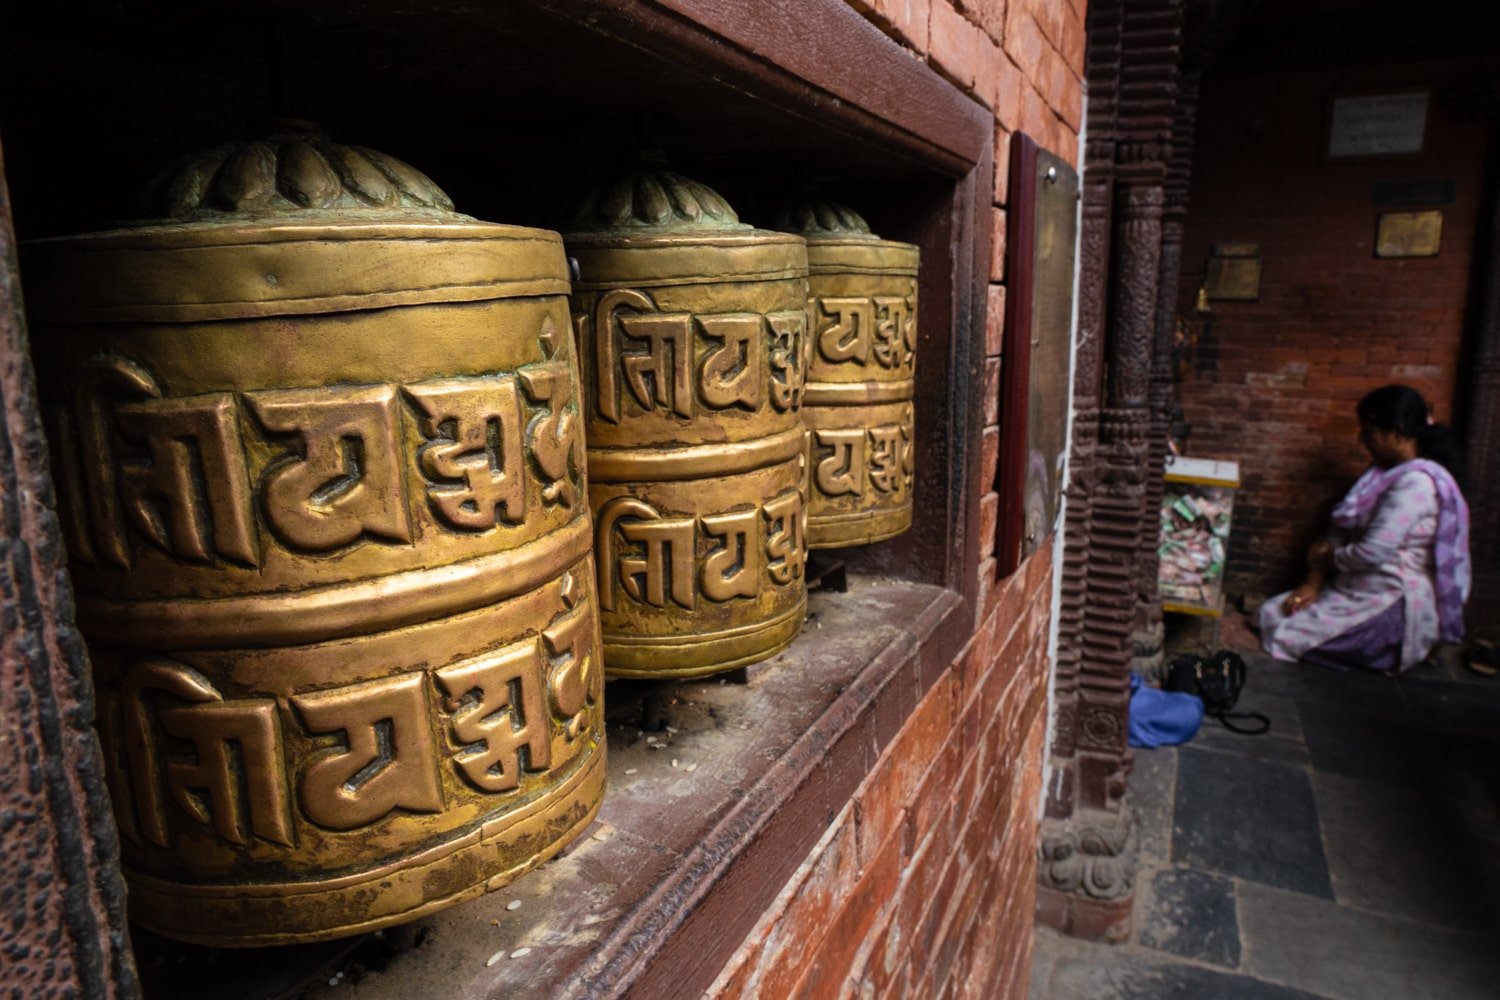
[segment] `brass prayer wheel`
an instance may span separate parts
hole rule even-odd
[[[811,358],[802,410],[808,431],[810,478],[807,541],[809,549],[870,544],[899,535],[911,526],[914,467],[914,405],[918,247],[878,238],[857,212],[836,203],[806,197],[776,209],[769,227],[805,236],[809,262]]]
[[[602,185],[584,199],[564,238],[576,263],[574,313],[585,370],[590,505],[594,513],[605,668],[612,677],[688,677],[725,671],[768,657],[791,643],[805,618],[805,439],[801,416],[806,344],[806,254],[800,237],[754,230],[709,188],[645,162],[639,168]]]
[[[100,729],[135,919],[179,940],[233,946],[310,941],[380,928],[501,886],[555,854],[596,814],[604,786],[602,675],[576,361],[569,331],[567,261],[556,233],[473,222],[412,167],[370,150],[336,145],[311,126],[284,122],[263,139],[215,147],[167,175],[154,189],[153,222],[135,228],[35,242],[26,248],[24,276],[83,633],[92,654]]]

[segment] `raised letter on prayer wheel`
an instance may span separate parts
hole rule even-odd
[[[914,466],[914,383],[918,247],[877,238],[861,217],[843,205],[807,199],[784,207],[772,215],[771,228],[802,234],[807,240],[810,278],[811,361],[805,390],[803,415],[808,429],[810,479],[807,542],[810,549],[868,544],[896,536],[911,527]]]
[[[190,161],[157,188],[156,224],[33,243],[23,270],[83,628],[93,657],[101,732],[135,918],[169,937],[219,945],[260,945],[328,938],[389,925],[503,885],[556,853],[595,815],[603,790],[602,674],[576,367],[569,328],[566,261],[556,233],[469,221],[416,170],[373,151],[335,145],[311,127],[286,123],[261,140],[218,147]]]
[[[806,352],[806,256],[802,238],[753,230],[711,189],[648,165],[597,189],[586,199],[564,239],[578,264],[574,309],[586,374],[589,493],[594,515],[606,672],[613,676],[684,677],[723,671],[768,657],[792,642],[805,616],[805,432],[800,419]]]

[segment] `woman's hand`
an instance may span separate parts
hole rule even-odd
[[[1310,581],[1304,583],[1291,592],[1283,603],[1283,612],[1289,615],[1294,614],[1312,604],[1320,594],[1321,587],[1318,583]]]

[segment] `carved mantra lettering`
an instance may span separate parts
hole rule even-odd
[[[865,496],[867,487],[880,494],[890,494],[911,488],[914,472],[913,422],[911,408],[906,406],[901,422],[867,428],[815,429],[811,436],[814,487],[824,496],[834,497],[844,495]]]
[[[74,517],[77,556],[129,568],[136,539],[185,561],[259,567],[262,558],[253,496],[258,496],[266,533],[290,550],[323,554],[368,540],[405,544],[415,537],[407,498],[413,471],[438,524],[458,532],[484,532],[527,520],[527,478],[538,478],[542,505],[574,506],[582,467],[580,425],[568,361],[550,360],[524,366],[513,374],[442,379],[408,385],[276,390],[164,398],[151,374],[127,358],[111,357],[89,361],[80,380],[76,407],[61,430],[66,463],[81,458],[81,471],[64,477],[82,483],[89,531]],[[274,458],[256,475],[241,438],[256,424]],[[549,358],[558,337],[549,321],[541,341]]]
[[[736,408],[759,413],[767,402],[779,412],[799,409],[806,372],[806,318],[802,312],[703,314],[659,312],[649,294],[625,288],[600,295],[592,316],[574,317],[581,332],[592,328],[595,358],[598,414],[613,424],[633,416],[657,412],[690,420],[700,407],[714,412]]]
[[[304,821],[331,831],[357,831],[395,812],[438,813],[448,806],[440,770],[447,765],[481,794],[517,790],[523,773],[545,771],[553,765],[553,719],[562,719],[564,738],[575,741],[587,726],[589,707],[602,696],[602,672],[591,650],[597,619],[571,572],[561,582],[564,609],[539,635],[429,671],[413,671],[368,681],[290,695],[284,707],[274,698],[226,699],[202,674],[179,662],[158,658],[139,661],[126,671],[118,695],[107,699],[100,723],[121,830],[128,838],[170,847],[176,828],[205,826],[226,841],[244,847],[256,840],[289,847],[296,845],[294,811]],[[314,746],[301,760],[290,756],[283,726],[296,727]]]
[[[916,332],[913,300],[908,297],[875,296],[871,297],[825,297],[812,299],[810,311],[815,318],[815,340],[820,356],[829,363],[869,365],[872,357],[881,368],[895,369],[910,365],[914,357]]]
[[[635,497],[617,497],[602,506],[596,520],[600,605],[605,610],[616,609],[617,590],[636,603],[665,608],[670,603],[692,611],[697,608],[699,594],[713,603],[755,597],[761,592],[761,579],[768,576],[775,585],[789,585],[801,577],[805,561],[804,507],[801,493],[793,488],[773,498],[761,506],[702,516],[665,517],[650,504]]]

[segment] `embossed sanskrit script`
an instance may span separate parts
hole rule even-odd
[[[101,730],[116,809],[126,840],[171,846],[175,829],[197,825],[240,847],[256,842],[295,847],[297,819],[329,831],[351,831],[370,826],[396,811],[438,814],[453,805],[440,772],[446,767],[476,794],[505,794],[519,789],[522,773],[546,771],[553,766],[553,720],[561,720],[563,738],[572,743],[586,730],[587,706],[602,694],[602,671],[591,648],[596,617],[572,571],[560,581],[564,608],[539,634],[434,669],[405,671],[366,681],[294,693],[282,703],[267,697],[226,698],[205,675],[186,664],[162,656],[140,659],[126,666],[117,689],[101,695]]]
[[[690,611],[697,608],[700,594],[707,601],[726,602],[740,598],[755,599],[767,584],[785,586],[801,579],[805,562],[804,507],[801,493],[792,488],[755,507],[701,516],[665,516],[649,503],[634,497],[617,497],[601,506],[596,521],[601,609],[614,611],[620,594],[637,604],[664,608],[673,605]]]
[[[619,423],[632,416],[656,412],[691,420],[700,409],[712,411],[739,410],[755,413],[768,404],[776,411],[789,412],[800,406],[806,370],[806,318],[802,312],[696,314],[658,311],[649,294],[628,288],[601,295],[591,316],[577,316],[579,325],[593,324],[598,416],[609,423]]]
[[[415,539],[409,492],[419,492],[438,526],[458,533],[481,533],[526,522],[528,480],[539,482],[542,506],[574,508],[581,473],[580,426],[568,362],[554,359],[523,366],[516,373],[437,379],[410,384],[254,391],[164,398],[153,375],[127,358],[96,358],[85,368],[74,411],[62,414],[65,473],[83,496],[88,525],[75,517],[72,539],[79,557],[128,569],[135,544],[146,544],[183,561],[255,568],[263,563],[261,522],[272,540],[289,550],[312,554],[330,553],[363,541],[409,544]]]
[[[845,297],[824,296],[812,299],[810,305],[814,317],[815,339],[819,358],[830,364],[850,363],[867,366],[873,361],[882,369],[910,368],[914,359],[916,330],[913,303],[910,297],[899,296]]]
[[[915,468],[911,406],[906,405],[900,422],[869,427],[815,429],[810,432],[810,449],[812,457],[812,484],[817,493],[827,497],[850,496],[863,497],[869,492],[888,495],[911,489]]]

